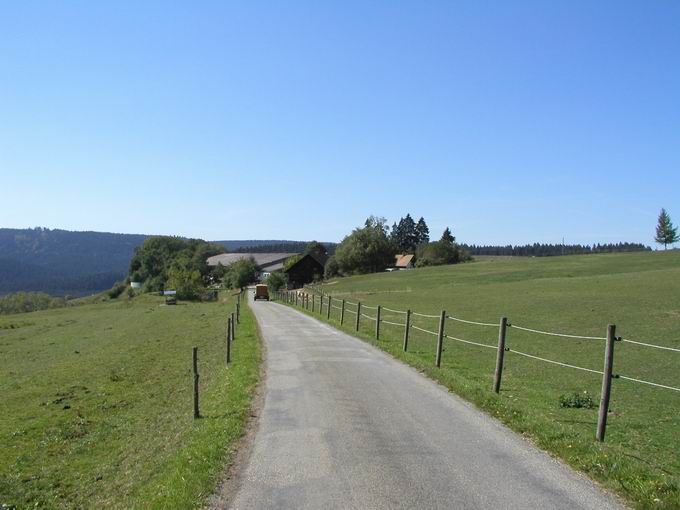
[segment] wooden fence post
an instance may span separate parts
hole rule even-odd
[[[193,346],[192,353],[193,382],[193,414],[195,419],[200,418],[199,403],[199,384],[198,361],[198,348]]]
[[[381,311],[381,306],[377,304],[376,319],[376,323],[375,332],[376,340],[379,340],[380,335],[380,331]]]
[[[231,361],[231,318],[229,317],[227,322],[226,343],[226,356],[227,366]]]
[[[329,294],[328,298],[328,302],[327,307],[328,305],[327,312],[327,320],[330,320],[332,304],[332,298]]]
[[[345,299],[342,299],[341,306],[341,310],[340,323],[341,327],[344,323],[345,309]]]
[[[241,303],[237,302],[236,307],[236,320],[240,325],[240,304]]]
[[[312,314],[315,310],[315,294],[312,294],[312,306],[311,308]]]
[[[499,393],[500,389],[502,376],[504,357],[506,339],[507,323],[507,317],[501,317],[500,321],[499,332],[498,347],[493,389],[495,393]]]
[[[403,348],[404,352],[407,352],[408,346],[410,327],[411,313],[410,309],[406,311],[405,328],[403,344]]]
[[[235,317],[233,311],[231,314],[231,336],[233,342],[235,339]]]
[[[446,311],[442,310],[440,318],[438,337],[437,343],[436,362],[436,367],[439,368],[441,363],[441,359],[443,347],[444,329],[445,325]]]
[[[361,309],[361,303],[359,300],[357,303],[357,311],[355,328],[358,333],[359,330],[360,323]]]
[[[615,335],[616,325],[609,324],[607,330],[607,336],[605,349],[604,366],[601,395],[598,418],[597,431],[596,437],[599,442],[604,442],[606,430],[607,418],[609,407],[612,379],[614,348],[614,344],[616,339]]]

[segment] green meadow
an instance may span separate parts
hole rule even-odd
[[[402,352],[404,327],[382,323],[380,340],[375,341],[375,322],[362,316],[359,335],[428,375],[599,482],[639,508],[680,508],[680,392],[614,378],[605,443],[594,441],[602,376],[521,356],[512,351],[599,371],[603,369],[604,341],[544,336],[509,327],[501,395],[492,392],[496,350],[445,339],[441,368],[434,368],[437,337],[411,328],[408,352]],[[680,251],[624,254],[588,255],[547,258],[479,257],[476,261],[459,265],[341,278],[327,282],[319,290],[335,298],[334,306],[340,306],[339,299],[438,316],[444,309],[447,314],[467,320],[497,324],[501,316],[507,316],[512,325],[571,335],[605,337],[607,324],[616,324],[618,337],[680,349]],[[613,373],[680,388],[680,353],[616,341]],[[446,335],[491,346],[497,345],[498,329],[446,320]],[[413,316],[413,326],[435,332],[439,319]],[[382,310],[382,319],[402,325],[405,315]],[[347,311],[342,329],[353,333],[355,316]],[[332,308],[331,323],[339,327],[340,310]],[[585,407],[563,407],[560,402],[578,402]],[[364,314],[375,317],[376,310],[364,307]]]
[[[243,434],[259,372],[260,348],[254,317],[244,305],[233,348],[233,362],[227,369],[225,361],[225,330],[227,314],[234,309],[235,297],[225,295],[219,302],[164,304],[162,297],[143,295],[133,298],[23,314],[0,316],[0,338],[2,414],[0,429],[0,505],[19,508],[190,508],[203,505],[231,460],[235,441]],[[198,346],[202,418],[193,420],[191,347]]]

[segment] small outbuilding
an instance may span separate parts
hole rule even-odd
[[[414,254],[401,254],[395,256],[395,268],[399,270],[410,269],[414,268]]]
[[[322,278],[324,274],[324,264],[310,253],[304,255],[296,262],[284,271],[288,277],[288,288],[294,289],[299,288],[306,284]]]

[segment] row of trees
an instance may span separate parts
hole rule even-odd
[[[628,252],[647,251],[651,250],[651,248],[640,243],[614,243],[589,245],[573,244],[554,244],[536,243],[524,245],[507,245],[503,246],[487,245],[460,245],[467,251],[472,255],[520,256],[537,256],[535,257],[600,253]]]
[[[416,265],[420,267],[432,265],[451,264],[467,260],[469,257],[457,244],[448,226],[439,241],[429,242],[429,229],[423,217],[416,223],[408,213],[405,218],[401,218],[399,224],[395,222],[390,232],[385,219],[372,216],[367,219],[363,226],[355,229],[337,246],[335,255],[329,258],[325,267],[326,278],[340,275],[361,274],[381,271],[395,264],[395,255],[401,253],[416,253]]]

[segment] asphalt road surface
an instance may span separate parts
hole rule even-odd
[[[598,509],[621,508],[615,499],[586,479],[548,456],[508,429],[410,368],[373,347],[286,306],[260,300],[251,305],[260,325],[267,352],[265,399],[251,453],[231,507],[239,509],[393,509],[400,508],[493,509]]]

